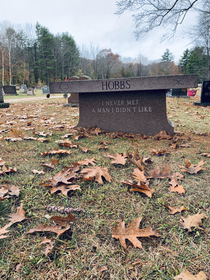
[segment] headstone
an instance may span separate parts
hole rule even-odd
[[[20,90],[20,86],[17,86],[16,84],[16,90]]]
[[[9,103],[4,103],[3,95],[1,83],[0,86],[0,108],[8,108],[9,107]]]
[[[197,87],[197,75],[175,75],[171,76],[155,76],[147,77],[127,78],[100,80],[93,80],[58,82],[54,82],[50,83],[50,93],[60,93],[64,94],[66,92],[79,93],[79,124],[75,127],[87,127],[96,126],[107,131],[119,131],[127,133],[138,133],[146,135],[155,135],[163,130],[172,135],[174,134],[174,128],[172,122],[168,121],[166,110],[166,92],[170,89],[180,88],[181,84],[184,88]]]
[[[27,89],[27,86],[24,84],[22,84],[19,91],[21,93],[26,93]]]
[[[28,88],[27,91],[27,95],[32,95],[30,96],[35,95],[34,93],[34,89],[32,88]]]
[[[49,94],[49,87],[45,85],[43,86],[42,87],[42,94]]]
[[[79,105],[79,93],[71,93],[70,97],[68,99],[68,104],[71,104],[71,107],[78,107]],[[91,78],[87,76],[83,76],[79,78],[80,77],[74,76],[73,76],[69,78],[69,81],[82,80],[91,80]]]
[[[171,90],[167,92],[167,96],[170,97],[178,97],[189,98],[189,96],[187,94],[187,88],[178,88],[176,89],[171,89]]]
[[[201,101],[199,102],[194,102],[193,104],[197,106],[210,106],[210,81],[203,81],[202,85],[201,94]]]
[[[7,86],[3,86],[3,88],[5,95],[17,95],[16,88],[16,86],[8,85]]]

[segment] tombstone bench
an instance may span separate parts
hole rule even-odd
[[[166,110],[166,93],[169,89],[180,88],[197,87],[197,75],[175,75],[171,76],[157,76],[145,77],[95,80],[55,82],[51,82],[49,85],[51,93],[79,93],[79,122],[76,127],[86,127],[97,126],[104,130],[112,132],[119,131],[129,133],[138,133],[150,136],[155,135],[163,130],[172,135],[174,134],[174,128],[172,122],[168,121]]]

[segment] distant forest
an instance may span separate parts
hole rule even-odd
[[[51,33],[47,27],[42,26],[38,23],[34,27],[28,23],[25,28],[15,27],[10,23],[3,21],[0,25],[0,83],[3,85],[16,85],[27,84],[28,86],[48,84],[51,81],[61,81],[69,78],[74,75],[79,76],[86,75],[93,79],[102,79],[128,77],[164,75],[183,74],[199,74],[199,82],[210,78],[209,50],[205,43],[195,46],[191,49],[185,49],[180,59],[178,65],[175,64],[173,55],[168,48],[166,49],[159,61],[149,61],[149,58],[140,55],[137,59],[122,59],[118,54],[114,54],[111,49],[101,49],[95,45],[85,46],[79,49],[73,37],[68,32],[55,35]]]

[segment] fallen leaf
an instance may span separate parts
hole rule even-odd
[[[195,276],[190,273],[190,272],[185,269],[183,269],[183,271],[178,275],[173,278],[176,280],[207,280],[207,278],[205,274],[203,274],[205,273],[201,271],[196,275]]]
[[[207,218],[207,216],[203,213],[199,214],[198,212],[197,214],[193,215],[190,216],[190,215],[185,218],[182,216],[181,217],[181,223],[184,228],[184,229],[188,229],[189,232],[191,232],[191,227],[193,227],[198,228],[203,230],[204,229],[199,226],[202,226],[202,219]]]
[[[85,153],[86,153],[91,150],[89,149],[91,148],[85,148],[80,145],[79,144],[79,148]]]
[[[9,227],[14,223],[11,222],[9,223],[3,227],[1,228],[0,229],[0,239],[3,239],[8,237],[10,236],[4,234],[7,234],[9,231],[6,229]]]
[[[187,209],[183,206],[179,207],[181,208],[167,206],[167,208],[171,209],[170,210],[170,214],[174,215],[175,214],[179,212],[181,213],[183,211]]]
[[[201,161],[196,165],[191,164],[186,158],[185,160],[185,164],[186,164],[185,168],[184,166],[179,166],[181,170],[181,171],[191,174],[196,174],[200,171],[202,170],[206,170],[206,168],[204,167],[200,167],[206,163],[203,161]]]
[[[45,173],[42,169],[42,171],[39,171],[34,169],[31,171],[35,174],[40,174],[38,175],[42,174],[46,174]]]
[[[155,134],[154,139],[159,140],[165,139],[169,140],[173,138],[170,134],[171,133],[167,134],[166,131],[161,131],[156,135]]]
[[[57,216],[53,216],[49,219],[58,224],[60,224],[60,226],[64,227],[67,223],[71,222],[75,222],[76,219],[75,218],[70,212],[67,217]]]
[[[62,154],[69,154],[73,153],[69,150],[70,151],[65,150],[61,150],[55,149],[48,152],[40,153],[41,156],[49,155]]]
[[[141,158],[138,160],[139,157],[138,152],[136,149],[133,154],[132,154],[128,152],[127,151],[127,156],[130,162],[137,166],[141,171],[144,171],[145,170],[145,166],[143,164],[142,166],[143,160],[143,158]]]
[[[58,164],[60,160],[58,159],[52,159],[50,162],[42,164],[42,166],[54,169],[57,164]]]
[[[105,153],[104,156],[109,158],[113,158],[114,160],[110,162],[113,164],[119,164],[124,165],[126,164],[127,156],[128,155],[122,154],[124,153],[118,154],[116,152],[115,156],[112,155],[108,153]]]
[[[9,218],[10,222],[15,223],[20,222],[25,219],[26,219],[25,215],[25,211],[23,209],[23,204],[21,204],[20,207],[17,208],[17,212],[13,214],[7,215],[11,218],[10,219]]]
[[[140,171],[137,167],[132,174],[133,174],[133,177],[137,183],[138,184],[142,183],[140,182],[146,183],[147,181],[147,179],[144,174],[144,171]]]
[[[130,187],[132,187],[128,190],[131,192],[137,191],[138,192],[143,193],[149,197],[151,198],[153,193],[156,191],[154,189],[150,189],[145,183],[141,182],[139,183],[141,184],[135,184],[131,182],[133,181],[121,181],[121,183],[125,184]]]
[[[99,184],[103,184],[103,180],[102,177],[106,180],[110,182],[111,182],[112,178],[108,172],[108,170],[107,168],[103,168],[99,166],[91,168],[86,168],[81,171],[80,172],[81,175],[83,175],[83,179],[84,181],[89,180],[94,180],[98,182]]]
[[[151,236],[160,236],[156,231],[152,230],[152,228],[153,227],[149,226],[143,229],[139,229],[139,225],[142,219],[140,216],[139,218],[133,219],[132,223],[131,224],[128,228],[125,228],[125,222],[123,221],[119,221],[119,226],[115,225],[112,232],[112,237],[120,240],[121,245],[123,246],[126,251],[127,248],[125,239],[126,240],[127,239],[133,244],[135,248],[137,247],[141,249],[142,249],[142,247],[141,242],[136,238],[139,237],[147,237],[147,238]]]
[[[93,158],[91,159],[85,159],[77,162],[81,165],[90,165],[88,164],[95,166],[95,159]]]
[[[6,162],[0,158],[0,166],[4,166]]]
[[[169,154],[169,152],[167,152],[167,151],[163,149],[159,149],[158,151],[154,149],[151,151],[152,156],[153,155],[162,156],[162,155]]]
[[[54,141],[60,146],[72,148],[77,148],[78,146],[77,145],[72,143],[71,141],[67,140],[57,140],[59,141]]]
[[[40,223],[37,227],[26,232],[27,234],[31,234],[37,232],[52,232],[57,234],[57,237],[61,236],[64,233],[70,229],[70,225],[69,225],[64,228],[60,227],[62,226],[57,226],[49,225],[51,226],[41,224]]]
[[[171,168],[169,166],[165,166],[162,170],[161,172],[159,168],[160,167],[155,167],[155,169],[150,171],[149,176],[146,177],[149,178],[157,178],[162,179],[167,178],[171,178]]]
[[[81,190],[79,185],[70,185],[62,184],[58,186],[52,186],[50,189],[51,194],[58,192],[61,192],[63,195],[68,196],[68,192],[70,191],[77,190]]]

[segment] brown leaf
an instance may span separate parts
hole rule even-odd
[[[54,141],[60,146],[72,148],[77,148],[78,146],[77,145],[72,143],[71,141],[67,140],[57,140],[59,141]]]
[[[9,227],[14,223],[11,222],[9,223],[3,227],[1,228],[0,229],[0,239],[3,239],[8,237],[10,236],[4,234],[7,234],[9,231],[6,229]]]
[[[37,138],[37,141],[42,143],[47,142],[51,141],[49,140],[51,139],[45,138],[41,137],[43,138]]]
[[[42,164],[42,166],[54,169],[57,164],[58,164],[60,160],[58,159],[52,159],[50,162]]]
[[[6,173],[6,174],[13,173],[14,173],[18,170],[15,168],[11,168],[13,167],[6,168],[5,164],[2,168],[2,171],[0,171],[0,175],[2,175]]]
[[[81,165],[90,165],[88,164],[95,166],[95,159],[93,158],[91,159],[85,159],[77,162]]]
[[[58,186],[52,186],[52,188],[50,188],[51,195],[52,194],[57,192],[61,192],[63,195],[68,196],[68,192],[70,191],[77,190],[81,190],[79,185],[70,185],[62,184]]]
[[[210,157],[210,153],[201,153],[201,155],[209,158]]]
[[[25,233],[29,234],[37,232],[53,232],[57,234],[57,237],[61,236],[64,233],[70,229],[70,225],[68,225],[64,228],[60,227],[62,226],[58,226],[50,225],[51,226],[41,224],[36,227],[37,228],[31,229]]]
[[[6,162],[0,158],[0,166],[4,166]]]
[[[138,184],[140,184],[140,182],[146,183],[147,181],[147,179],[144,174],[144,171],[140,171],[137,167],[132,174],[133,174],[133,177],[137,183]]]
[[[107,168],[103,168],[99,166],[91,168],[86,168],[81,171],[80,172],[81,175],[83,175],[83,179],[84,181],[89,180],[94,180],[98,182],[99,184],[103,184],[103,181],[102,176],[106,180],[110,182],[111,182],[112,178],[108,172],[108,170]]]
[[[138,152],[136,149],[133,154],[127,152],[127,156],[130,162],[137,166],[141,171],[144,171],[145,170],[145,166],[143,164],[142,166],[143,160],[143,158],[141,158],[138,160],[139,157]]]
[[[198,228],[203,230],[204,229],[199,226],[202,226],[202,219],[207,218],[207,216],[203,213],[199,214],[198,212],[197,214],[193,215],[190,216],[190,215],[185,218],[182,216],[181,217],[181,223],[184,228],[184,229],[188,229],[189,233],[191,231],[191,227],[193,227]]]
[[[170,134],[171,133],[167,134],[166,131],[161,131],[156,135],[155,134],[154,139],[159,140],[165,139],[169,140],[173,138]]]
[[[56,240],[52,239],[43,238],[42,242],[38,245],[41,246],[43,244],[48,244],[45,248],[44,252],[45,256],[47,256],[52,253],[53,249],[54,249],[54,245]]]
[[[162,179],[167,178],[171,178],[171,168],[169,166],[165,166],[162,170],[161,172],[159,168],[160,167],[155,167],[155,169],[150,171],[149,176],[146,177],[149,178],[157,178]]]
[[[119,226],[115,225],[112,232],[112,237],[120,240],[121,245],[123,246],[126,251],[127,248],[125,239],[126,240],[127,239],[133,244],[135,248],[137,247],[141,249],[142,247],[141,242],[136,238],[139,237],[147,237],[147,238],[151,236],[160,236],[156,231],[152,230],[151,226],[149,226],[143,229],[139,229],[139,225],[142,219],[140,216],[139,218],[133,219],[132,223],[131,223],[130,227],[126,228],[125,227],[125,222],[123,221],[119,221]]]
[[[142,193],[143,193],[149,197],[151,198],[153,193],[156,191],[154,189],[150,189],[147,184],[146,184],[142,182],[138,183],[140,184],[135,184],[130,181],[121,181],[121,183],[125,184],[130,187],[132,187],[128,190],[131,192],[136,191]]]
[[[178,192],[179,194],[183,194],[181,193],[185,194],[185,190],[184,190],[183,186],[179,185],[178,180],[177,182],[177,177],[175,177],[177,175],[173,175],[174,177],[170,179],[172,180],[170,182],[169,184],[171,185],[170,190],[172,192]]]
[[[191,174],[196,174],[200,171],[202,170],[206,170],[206,168],[204,167],[200,167],[206,163],[203,161],[201,161],[196,165],[191,164],[186,158],[185,160],[185,164],[186,164],[185,168],[184,166],[179,166],[181,170],[181,171]]]
[[[163,149],[159,149],[158,151],[154,149],[151,151],[152,156],[153,155],[161,156],[165,154],[169,154],[169,152],[167,152],[167,151]]]
[[[38,175],[42,174],[46,174],[45,173],[42,169],[42,171],[35,170],[37,169],[34,169],[31,171],[35,174],[40,174]]]
[[[55,149],[48,152],[40,153],[41,156],[49,155],[62,154],[69,154],[73,153],[69,150],[70,151],[65,150],[61,150]]]
[[[13,214],[11,214],[9,215],[10,219],[9,218],[10,222],[15,223],[20,222],[25,219],[26,219],[25,215],[25,211],[23,209],[23,204],[21,204],[20,207],[17,208],[17,212]]]
[[[167,208],[171,209],[170,210],[170,214],[174,215],[175,214],[179,212],[181,213],[183,211],[187,209],[183,206],[179,207],[181,208],[167,206]]]
[[[205,273],[201,271],[196,275],[195,276],[190,273],[190,272],[185,269],[183,269],[183,271],[178,275],[173,278],[173,279],[178,280],[207,280],[207,278],[205,274],[203,274]]]
[[[85,148],[80,145],[79,144],[79,148],[85,153],[86,153],[91,150],[89,149],[91,148]]]
[[[0,197],[2,197],[2,199],[5,194],[9,194],[9,196],[17,196],[18,198],[19,194],[19,187],[14,185],[6,184],[2,185],[0,185]]]
[[[58,224],[60,224],[60,226],[64,227],[67,223],[71,222],[75,222],[76,219],[75,218],[72,214],[69,213],[68,216],[64,217],[60,216],[53,216],[49,219],[51,220]]]
[[[108,153],[105,153],[104,156],[109,158],[113,158],[114,160],[110,162],[113,164],[119,164],[124,165],[126,164],[127,156],[128,155],[122,154],[124,153],[118,154],[116,152],[115,156],[112,155]]]

